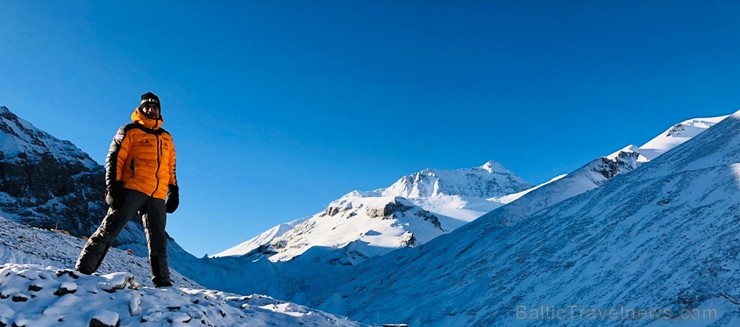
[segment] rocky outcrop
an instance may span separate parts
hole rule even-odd
[[[69,141],[63,141],[35,128],[15,115],[3,106],[0,110],[0,137],[3,141],[0,150],[0,209],[10,218],[40,228],[65,230],[76,236],[87,236],[95,229],[107,210],[103,204],[104,169]]]
[[[404,198],[396,197],[394,200],[387,203],[381,207],[368,207],[366,210],[366,214],[369,218],[390,219],[397,219],[402,215],[407,214],[413,211],[413,216],[430,223],[436,228],[441,229],[441,224],[438,217],[426,210],[424,210],[419,207],[414,205]]]
[[[640,154],[636,152],[626,151],[620,151],[618,154],[612,157],[602,157],[600,164],[596,166],[592,169],[600,174],[607,180],[608,180],[619,174],[634,170],[640,164],[638,161]],[[604,181],[598,184],[602,184],[606,181]]]

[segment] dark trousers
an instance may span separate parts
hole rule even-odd
[[[170,275],[168,266],[167,247],[167,235],[165,231],[166,221],[165,200],[153,198],[143,193],[125,188],[122,194],[124,198],[122,206],[117,209],[109,208],[108,213],[97,230],[88,240],[81,252],[76,264],[76,270],[91,273],[97,271],[110,247],[128,221],[136,216],[139,211],[143,212],[142,218],[148,245],[149,255],[154,285],[161,285],[170,282]]]

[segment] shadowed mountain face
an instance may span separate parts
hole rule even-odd
[[[63,141],[35,128],[29,123],[21,119],[4,107],[0,107],[0,208],[7,217],[39,228],[55,228],[65,230],[76,236],[90,235],[105,214],[106,208],[103,203],[104,177],[104,169],[83,152],[68,141]]]

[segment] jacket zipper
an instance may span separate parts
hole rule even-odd
[[[157,168],[155,172],[156,185],[154,190],[150,196],[150,197],[154,197],[154,195],[157,191],[159,187],[159,178],[158,174],[161,166],[161,142],[159,136],[160,135],[155,135],[157,142]]]

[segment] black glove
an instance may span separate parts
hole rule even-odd
[[[105,200],[108,205],[113,209],[119,209],[123,202],[123,181],[116,181],[106,187],[106,193]]]
[[[165,204],[167,213],[172,213],[178,208],[179,204],[179,188],[177,185],[171,184],[172,185],[168,185],[168,192],[166,202]]]

